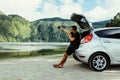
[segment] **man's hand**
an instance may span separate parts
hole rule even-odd
[[[62,27],[58,28],[60,29],[67,33],[70,40],[73,41],[75,40],[75,38],[71,36],[71,32],[67,30]]]
[[[59,28],[68,34],[70,34],[70,31],[67,30],[62,27]]]

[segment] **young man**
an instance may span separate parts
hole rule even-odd
[[[70,55],[79,47],[80,41],[80,35],[77,31],[77,27],[75,26],[71,26],[71,31],[65,30],[64,28],[60,27],[60,29],[67,33],[70,40],[71,41],[69,46],[66,51],[66,53],[64,53],[62,60],[57,64],[52,65],[56,68],[63,68],[63,66],[67,59],[68,55]]]

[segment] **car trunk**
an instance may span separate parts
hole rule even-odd
[[[87,20],[84,16],[79,14],[73,13],[71,16],[71,20],[77,23],[81,29],[82,31],[81,35],[82,33],[82,37],[84,37],[90,33],[91,31],[91,26],[90,26],[88,21]]]

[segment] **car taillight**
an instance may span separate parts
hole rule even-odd
[[[93,34],[90,34],[86,36],[81,40],[82,45],[84,43],[90,42],[93,36]]]

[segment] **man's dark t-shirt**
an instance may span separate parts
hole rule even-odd
[[[74,33],[71,32],[71,36],[75,38],[75,40],[73,41],[71,41],[70,46],[79,46],[80,42],[80,34],[78,32]]]
[[[75,50],[76,49],[79,47],[80,41],[80,34],[78,32],[74,33],[71,32],[71,36],[75,38],[75,40],[70,42],[70,45],[67,49],[66,53],[69,55],[71,55]]]

